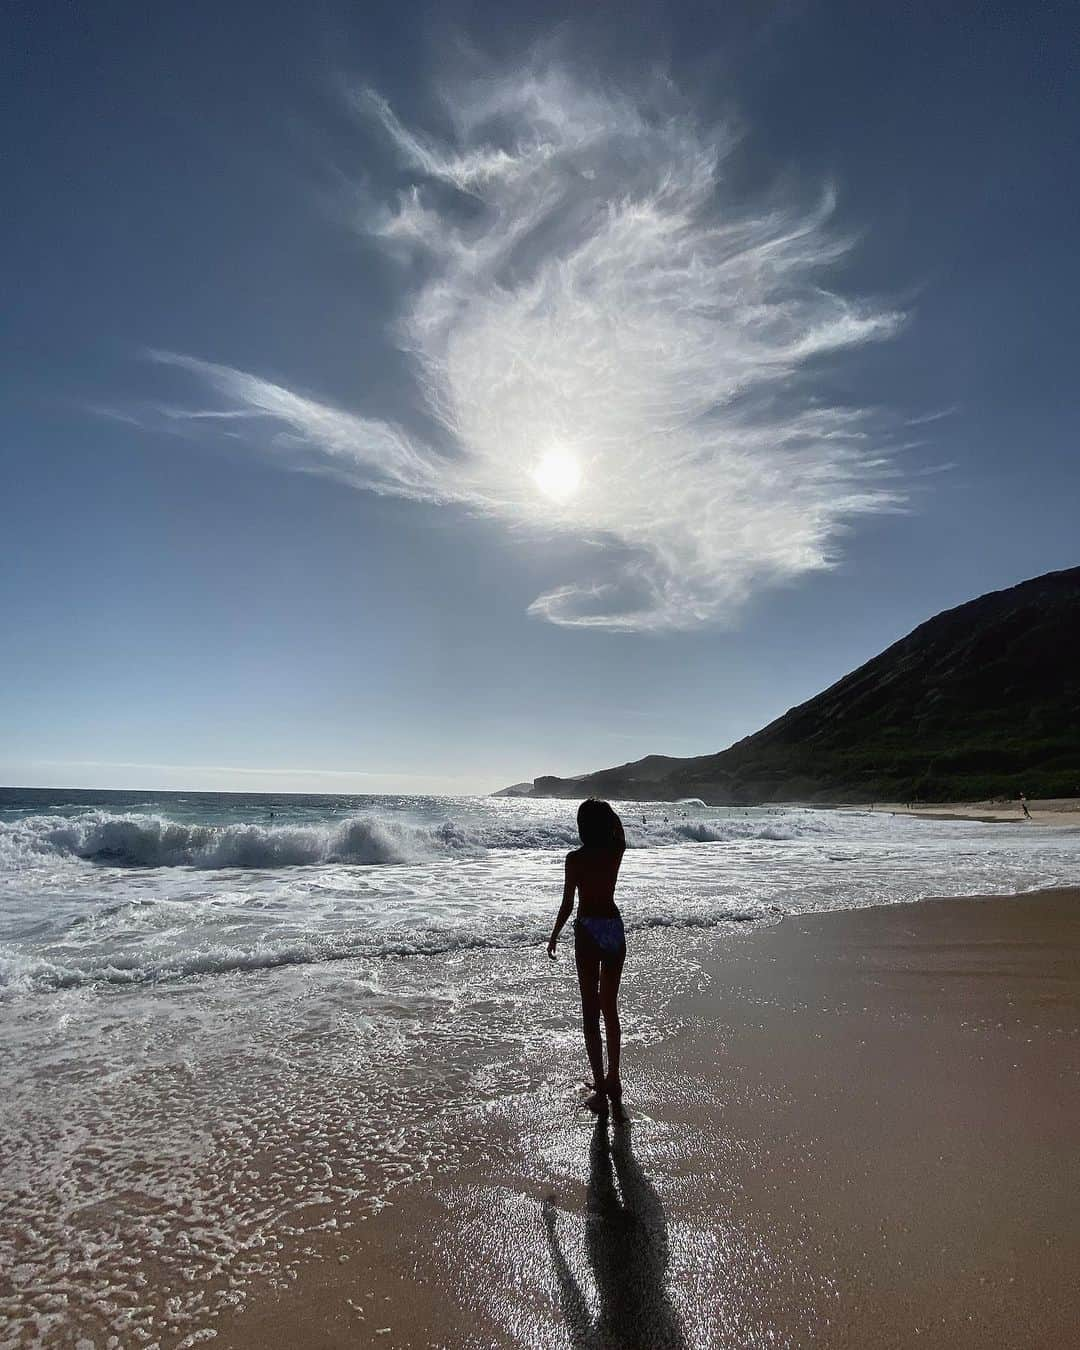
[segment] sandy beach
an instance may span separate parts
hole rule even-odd
[[[937,901],[786,919],[773,928],[714,935],[693,945],[693,975],[671,1000],[670,1034],[627,1054],[628,1124],[596,1124],[578,1105],[572,1064],[534,1063],[514,1091],[461,1118],[468,1137],[453,1175],[417,1179],[359,1230],[326,1237],[287,1287],[220,1324],[217,1344],[336,1346],[738,1347],[761,1346],[1065,1346],[1080,1323],[1080,1151],[1080,891],[1057,891],[1011,898]],[[638,941],[627,983],[625,1025],[652,995],[650,966],[668,970],[667,937]]]
[[[1080,797],[1033,799],[1027,802],[1030,817],[1025,817],[1020,802],[996,800],[919,805],[906,803],[874,803],[873,809],[894,814],[936,819],[964,819],[988,822],[1011,822],[1049,826],[1080,826]]]

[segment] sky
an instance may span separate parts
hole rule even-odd
[[[824,688],[938,611],[1043,572],[1076,565],[1080,414],[1076,402],[1080,110],[1070,6],[775,3],[574,5],[209,3],[15,6],[0,64],[6,95],[0,455],[0,782],[16,785],[337,792],[484,792],[544,773],[573,774],[653,754],[716,752]]]

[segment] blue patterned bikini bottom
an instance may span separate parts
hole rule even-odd
[[[578,917],[575,922],[575,939],[579,942],[584,941],[598,949],[600,955],[610,957],[624,956],[626,949],[624,926],[620,915],[613,917]]]

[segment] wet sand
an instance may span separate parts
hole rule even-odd
[[[349,1230],[322,1235],[288,1287],[268,1292],[219,1325],[216,1345],[643,1347],[1043,1347],[1075,1344],[1080,1305],[1080,891],[1059,891],[1013,898],[939,901],[788,919],[773,928],[678,937],[686,976],[670,998],[669,1035],[626,1050],[628,1124],[595,1123],[583,1110],[563,1043],[520,1069],[506,1092],[461,1115],[462,1161],[453,1173],[398,1189],[392,1205]],[[663,933],[637,940],[626,972],[625,1019],[650,999],[653,968],[667,968],[674,940]]]
[[[1002,822],[1073,827],[1080,828],[1080,797],[1051,799],[1036,799],[1027,801],[1030,817],[1025,817],[1020,802],[995,800],[918,805],[903,803],[874,803],[873,809],[889,813],[936,819],[966,819],[992,823]]]

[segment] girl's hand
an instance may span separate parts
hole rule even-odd
[[[551,936],[547,945],[547,954],[550,959],[555,960],[556,958],[557,937]]]

